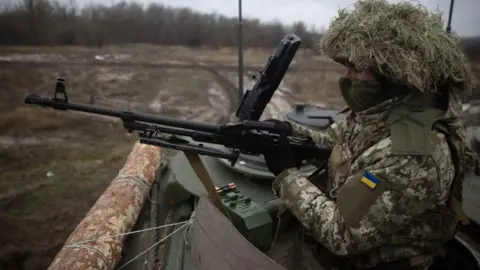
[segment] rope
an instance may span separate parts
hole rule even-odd
[[[187,225],[187,227],[184,233],[184,242],[187,247],[190,245],[189,239],[191,236],[193,222],[189,222]],[[195,211],[193,211],[191,215],[190,220],[193,220],[195,216]]]
[[[131,183],[137,183],[140,190],[141,190],[142,194],[148,193],[148,192],[150,189],[150,187],[142,177],[130,175],[123,173],[123,171],[120,171],[119,175],[117,176],[116,183],[120,183],[124,182],[126,183],[130,182]]]
[[[152,245],[147,249],[134,257],[118,268],[119,269],[121,269],[132,262],[139,258],[153,248],[169,238],[170,237],[172,236],[177,232],[186,227],[193,222],[190,220],[186,222],[184,222],[185,224],[180,227],[169,234],[162,239]]]
[[[148,231],[155,230],[167,227],[174,226],[182,224],[186,225],[192,221],[188,220],[186,221],[169,224],[167,224],[155,227],[149,228],[133,231],[127,233],[123,233],[115,235],[107,236],[103,236],[79,242],[78,242],[65,246],[64,249],[67,248],[71,247],[73,248],[77,247],[82,244],[102,239],[110,239],[116,237],[128,235]]]
[[[103,262],[105,266],[109,266],[108,260],[102,252],[96,248],[91,246],[80,244],[73,244],[68,247],[77,248],[83,248],[91,251],[99,255]]]

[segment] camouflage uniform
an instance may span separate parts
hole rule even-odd
[[[458,220],[467,221],[460,204],[461,184],[467,172],[473,169],[473,153],[469,147],[465,128],[459,117],[462,109],[458,93],[469,90],[475,82],[463,55],[451,36],[445,35],[440,15],[432,15],[424,9],[407,3],[390,4],[383,0],[357,1],[353,12],[342,10],[322,38],[322,51],[324,55],[350,68],[348,74],[340,80],[340,92],[351,110],[345,119],[332,125],[324,134],[289,121],[294,131],[311,137],[318,143],[332,146],[332,151],[328,163],[328,179],[325,186],[318,187],[301,174],[294,166],[290,157],[278,161],[284,171],[272,167],[278,153],[264,155],[271,171],[277,175],[272,188],[289,209],[320,244],[340,259],[339,268],[363,269],[407,260],[418,269],[426,269],[441,246],[454,235]],[[351,72],[358,75],[373,74],[372,78],[351,76]]]
[[[456,228],[457,220],[447,206],[450,188],[455,171],[448,144],[444,134],[438,130],[432,130],[432,150],[430,155],[397,155],[392,149],[392,137],[388,122],[388,109],[395,105],[395,98],[360,113],[350,113],[345,119],[332,125],[326,133],[316,132],[293,122],[289,122],[296,132],[312,137],[318,143],[330,145],[333,149],[329,162],[329,178],[326,190],[321,190],[304,177],[300,176],[298,169],[288,169],[278,176],[273,184],[273,188],[304,227],[312,233],[315,239],[334,254],[341,256],[348,256],[348,261],[358,268],[371,267],[380,263],[422,255],[416,258],[420,269],[430,264],[432,256],[438,248],[452,237]],[[452,96],[448,111],[440,118],[447,119],[458,116],[461,105],[458,98]],[[361,180],[367,170],[376,179],[375,188]]]

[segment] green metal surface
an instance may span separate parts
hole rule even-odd
[[[273,228],[272,219],[268,211],[256,203],[249,197],[243,195],[238,191],[234,185],[228,185],[224,187],[220,187],[219,195],[228,212],[228,215],[238,231],[251,243],[260,250],[265,251],[269,249],[273,238]]]
[[[218,159],[204,156],[200,156],[211,177],[213,182],[217,186],[223,186],[233,182],[236,184],[238,190],[246,196],[250,197],[257,203],[262,204],[273,197],[273,193],[271,187],[271,181],[267,180],[254,181],[254,179],[244,177],[243,175],[230,169],[226,166],[220,163]],[[203,195],[207,195],[207,193],[194,171],[190,166],[187,159],[183,153],[180,153],[172,158],[170,165],[173,176],[187,191],[196,196],[199,197]]]
[[[181,230],[172,236],[167,243],[168,249],[168,254],[165,258],[165,268],[170,270],[177,269],[185,269],[185,253],[186,251],[185,230]],[[178,206],[174,213],[174,219],[176,222],[186,220],[190,217],[193,209],[188,205],[184,204]],[[176,225],[169,231],[173,231],[179,229],[183,225]]]

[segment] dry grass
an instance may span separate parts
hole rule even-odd
[[[344,106],[345,104],[339,93],[338,86],[338,80],[341,75],[341,72],[331,71],[326,71],[322,72],[316,71],[305,71],[307,72],[295,73],[288,73],[285,77],[285,81],[289,81],[293,92],[298,99],[304,102],[311,103],[320,103],[338,106]]]
[[[182,97],[185,103],[206,103],[202,99],[208,86],[208,81],[214,78],[203,70],[175,69],[171,70],[139,67],[132,68],[119,65],[105,66],[33,65],[0,64],[0,84],[2,88],[0,110],[0,169],[3,173],[0,177],[0,231],[9,231],[0,237],[0,269],[19,269],[26,265],[27,269],[45,269],[72,230],[121,168],[137,137],[127,134],[120,123],[107,122],[75,112],[63,111],[24,105],[24,93],[52,95],[57,74],[62,73],[66,80],[70,100],[88,103],[90,95],[94,94],[96,104],[131,109],[144,112],[149,111],[148,104],[164,89],[169,89]]]
[[[100,122],[90,122],[86,117],[71,118],[54,111],[37,109],[37,116],[34,108],[20,108],[8,115],[2,115],[2,129],[8,127],[17,136],[20,144],[15,147],[0,150],[0,169],[3,173],[0,177],[0,189],[2,193],[0,204],[0,230],[10,232],[0,237],[1,248],[0,253],[0,269],[19,269],[23,264],[28,269],[44,269],[71,231],[122,167],[135,139],[134,137],[127,136],[121,127]],[[59,142],[22,145],[21,139],[28,135],[40,141],[53,137],[58,138]],[[71,132],[59,133],[69,127]]]
[[[5,131],[4,135],[8,134],[13,135],[12,133],[17,134],[21,133],[26,134],[31,134],[39,132],[51,131],[65,129],[79,125],[85,125],[92,121],[86,118],[73,120],[69,115],[64,112],[61,112],[49,109],[40,109],[32,107],[18,107],[10,111],[0,114],[0,130]]]
[[[0,56],[8,57],[15,54],[17,59],[21,57],[17,54],[24,55],[25,59],[29,57],[32,59],[45,59],[42,61],[53,61],[66,62],[70,61],[89,62],[93,63],[99,62],[93,58],[97,55],[105,56],[107,60],[116,61],[123,61],[135,63],[158,63],[167,61],[182,62],[197,62],[221,65],[237,65],[238,61],[238,52],[236,47],[224,47],[216,48],[202,47],[193,49],[185,46],[170,46],[139,44],[131,44],[133,45],[115,46],[105,46],[101,48],[69,47],[42,47],[39,51],[39,47],[19,46],[0,46]],[[324,64],[331,65],[332,62],[316,54],[310,50],[300,47],[295,57],[294,62],[304,67],[317,67]],[[275,48],[246,48],[243,53],[245,65],[258,65],[263,66],[268,57],[273,54]],[[339,66],[333,63],[337,69]]]
[[[459,40],[453,36],[444,32],[442,14],[438,10],[433,12],[418,3],[389,3],[385,0],[357,1],[353,10],[341,9],[335,19],[331,21],[329,28],[323,37],[321,43],[321,50],[331,58],[340,60],[351,65],[360,70],[373,70],[391,80],[422,92],[436,92],[437,88],[446,81],[450,81],[455,84],[455,91],[463,92],[468,91],[475,87],[472,71],[467,65],[467,61],[459,46]]]

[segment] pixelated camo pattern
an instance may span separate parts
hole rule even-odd
[[[292,122],[291,123],[297,133],[308,135],[318,142],[337,147],[341,157],[333,165],[330,159],[329,189],[324,193],[294,170],[285,177],[276,179],[273,186],[279,189],[279,195],[297,218],[315,237],[323,245],[336,255],[348,256],[350,261],[360,267],[372,266],[382,261],[392,261],[397,259],[416,255],[434,250],[450,238],[454,232],[456,221],[445,207],[454,173],[454,169],[448,145],[442,133],[434,132],[440,143],[436,144],[432,156],[393,156],[391,150],[391,141],[388,127],[380,125],[386,117],[385,111],[394,104],[389,100],[364,113],[355,115],[351,113],[343,120],[333,124],[326,133],[317,132]],[[379,179],[389,183],[389,187],[375,200],[370,208],[360,219],[358,227],[349,226],[339,210],[336,196],[343,185],[352,181],[359,181],[361,175],[368,170]],[[459,99],[454,99],[445,117],[450,117],[458,112],[453,108],[458,106]]]

